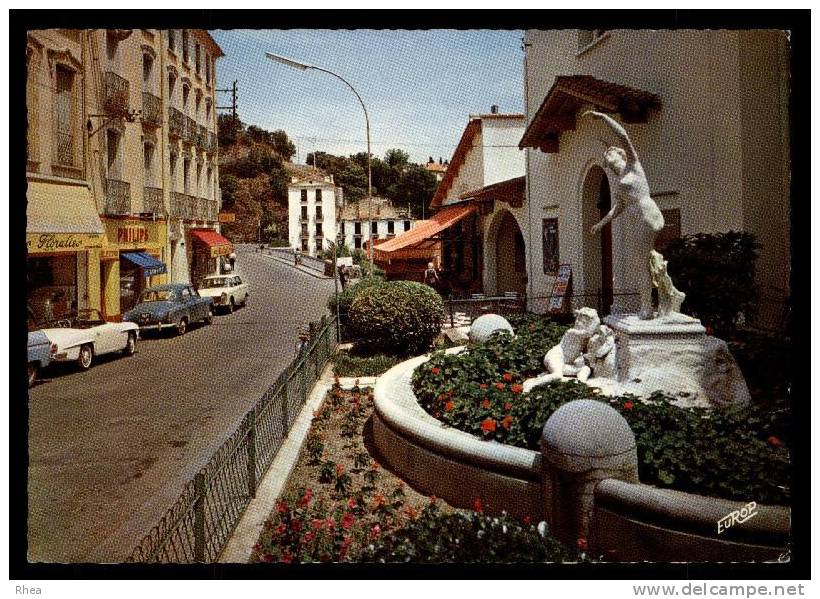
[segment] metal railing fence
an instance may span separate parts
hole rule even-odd
[[[313,385],[336,347],[336,320],[323,316],[319,323],[311,323],[309,341],[245,416],[239,426],[210,459],[184,487],[181,495],[129,556],[128,562],[167,563],[201,563],[216,562],[249,502],[255,496],[258,483],[270,465],[308,396]]]

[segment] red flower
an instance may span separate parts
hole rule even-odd
[[[335,468],[337,477],[341,477],[345,472],[345,468],[343,464],[339,463],[338,465],[337,463]]]
[[[405,511],[408,517],[413,520],[418,516],[418,512],[412,506],[408,506]]]
[[[334,530],[336,525],[335,521],[332,516],[331,518],[330,516],[325,519],[324,523],[325,527],[329,530]]]
[[[381,533],[381,529],[380,525],[376,522],[371,529],[371,536],[376,537],[378,537]]]
[[[265,562],[269,563],[273,562],[274,558],[272,554],[266,553],[261,558],[263,562]]]
[[[482,389],[487,389],[488,387],[488,385],[484,383],[480,383],[482,384],[479,384],[479,388]]]
[[[277,511],[279,514],[283,514],[288,512],[289,510],[287,503],[280,501],[277,504]]]
[[[490,400],[484,399],[481,405],[485,409],[490,409],[491,405],[489,401]]]
[[[352,527],[355,521],[355,518],[353,514],[347,511],[342,518],[341,525],[343,529],[348,530]]]
[[[378,493],[374,495],[373,501],[375,505],[379,507],[384,505],[386,500],[385,499],[384,495],[382,493]]]
[[[349,509],[354,509],[357,507],[357,503],[355,499],[356,498],[350,498],[347,503]]]
[[[439,367],[432,367],[431,370],[432,373],[436,375],[440,374],[441,370]]]
[[[771,446],[775,447],[779,447],[783,444],[780,438],[776,436],[773,435],[768,437],[767,441]]]
[[[512,417],[510,415],[506,415],[500,424],[507,430],[509,430],[512,421]]]
[[[275,534],[280,535],[284,534],[286,532],[287,528],[285,524],[286,523],[280,523],[275,532]]]
[[[512,392],[515,393],[521,393],[523,390],[523,385],[521,384],[513,384],[511,387]]]
[[[588,544],[586,539],[580,536],[577,540],[577,545],[579,550],[585,552],[588,550]]]
[[[303,539],[305,543],[309,543],[315,539],[316,535],[316,533],[311,531],[305,534]]]
[[[453,408],[453,402],[448,400],[444,407],[445,411],[451,411]]]
[[[285,550],[282,555],[281,561],[288,564],[292,563],[293,559],[292,555],[289,551]]]
[[[491,418],[487,418],[482,422],[481,429],[485,432],[493,432],[496,430],[497,424],[496,420]]]
[[[632,410],[634,406],[633,402],[629,401],[628,401],[624,403],[623,408],[626,410]]]
[[[509,382],[513,380],[513,377],[511,373],[504,373],[502,378],[506,381]]]
[[[320,530],[324,527],[325,521],[321,519],[314,519],[311,521],[311,525],[314,530]]]
[[[475,498],[473,508],[474,506],[474,511],[481,513],[483,512],[483,507],[482,502],[480,498]]]
[[[291,523],[291,529],[295,532],[300,532],[302,528],[302,522],[297,519],[293,519]]]
[[[307,506],[310,502],[313,496],[313,490],[308,488],[303,497],[298,501],[298,506],[303,508]]]
[[[512,409],[512,407],[513,407],[511,403],[508,402],[504,404],[504,409],[508,411]]]
[[[504,383],[498,382],[499,383],[495,383],[495,387],[499,390],[503,390],[505,387]]]
[[[530,525],[531,523],[531,518],[529,515],[525,515],[523,519],[523,523],[526,525]]]

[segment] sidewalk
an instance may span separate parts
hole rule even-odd
[[[295,266],[292,259],[287,259],[271,254],[263,254],[268,256],[274,260],[318,279],[332,279],[333,277],[326,276],[321,272],[303,265]]]

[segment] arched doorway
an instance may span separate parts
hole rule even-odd
[[[486,262],[488,271],[485,283],[486,292],[497,295],[502,295],[506,292],[516,292],[522,295],[526,293],[526,266],[524,238],[515,218],[509,211],[504,210],[495,216],[488,230],[486,249]]]
[[[593,225],[609,212],[611,205],[611,199],[609,183],[606,173],[601,167],[596,165],[589,170],[583,185],[582,215],[583,263],[583,288],[578,299],[581,304],[594,307],[602,314],[609,314],[613,303],[612,233],[612,227],[609,223],[602,229],[599,235],[593,235],[590,231]]]

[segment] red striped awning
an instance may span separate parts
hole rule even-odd
[[[414,228],[394,238],[373,247],[374,259],[380,259],[385,260],[396,257],[395,252],[412,248],[421,245],[432,237],[455,224],[462,219],[476,211],[476,206],[471,203],[459,203],[445,207],[428,220],[419,221]]]
[[[192,236],[209,248],[211,257],[225,256],[229,254],[233,251],[233,244],[213,229],[195,229],[191,231]]]

